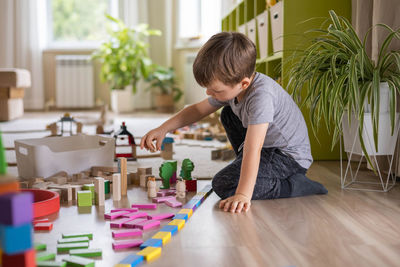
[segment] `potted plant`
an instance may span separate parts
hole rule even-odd
[[[109,82],[111,89],[111,104],[113,112],[126,112],[132,110],[132,95],[136,92],[138,81],[142,78],[147,78],[152,67],[152,62],[148,54],[148,46],[147,37],[151,35],[161,35],[160,30],[149,29],[147,24],[140,24],[133,28],[129,28],[121,21],[109,15],[105,16],[110,20],[111,24],[107,26],[108,37],[93,54],[92,59],[98,59],[102,63],[100,76],[102,82]]]
[[[389,150],[393,151],[397,140],[399,116],[396,112],[397,95],[400,91],[400,52],[387,50],[389,45],[393,39],[400,39],[400,30],[394,30],[382,23],[374,26],[384,28],[388,33],[381,47],[376,62],[368,57],[365,48],[366,37],[372,29],[367,33],[362,42],[347,19],[337,16],[334,11],[330,11],[330,24],[327,29],[312,31],[320,34],[313,38],[310,46],[293,57],[299,60],[291,69],[288,87],[295,99],[303,105],[309,106],[312,130],[315,134],[322,117],[325,121],[328,132],[333,131],[332,149],[344,133],[345,152],[354,152],[365,157],[371,166],[375,166],[371,162],[370,155],[388,155]],[[334,126],[332,130],[330,126],[332,122]]]
[[[167,68],[158,65],[154,65],[152,70],[148,76],[146,80],[150,85],[146,90],[152,90],[156,92],[156,103],[157,111],[162,112],[173,112],[174,108],[174,102],[179,101],[183,94],[182,90],[176,86],[176,76],[173,68]]]

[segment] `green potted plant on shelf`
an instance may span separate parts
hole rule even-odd
[[[122,21],[109,15],[105,15],[111,23],[107,28],[108,37],[92,55],[92,59],[98,59],[101,63],[101,74],[100,72],[101,81],[109,83],[111,90],[111,104],[113,112],[124,112],[131,111],[133,107],[132,100],[132,96],[137,90],[138,81],[143,78],[147,78],[152,67],[152,62],[148,54],[148,49],[149,45],[147,41],[147,37],[153,35],[161,35],[160,30],[149,29],[147,24],[141,24],[132,28],[127,27]]]
[[[377,60],[373,61],[367,54],[365,47],[367,33],[363,42],[358,37],[349,21],[336,15],[334,11],[330,11],[330,24],[327,29],[315,30],[320,34],[312,39],[312,44],[294,57],[297,63],[293,65],[289,77],[288,89],[296,100],[309,108],[312,129],[315,134],[322,117],[329,132],[333,131],[332,149],[344,133],[345,151],[365,156],[371,166],[373,166],[370,155],[388,155],[393,153],[397,138],[398,132],[399,115],[396,111],[397,95],[400,91],[400,51],[390,51],[388,47],[393,39],[400,39],[400,31],[392,29],[386,25],[380,24],[373,26],[384,28],[388,33],[380,48]],[[334,126],[332,130],[330,126],[332,122]]]
[[[158,65],[154,65],[152,70],[149,74],[146,80],[150,85],[146,90],[153,90],[156,94],[156,103],[157,111],[162,112],[173,112],[174,108],[174,102],[179,101],[183,94],[182,90],[176,85],[176,77],[175,72],[173,68],[168,68]]]

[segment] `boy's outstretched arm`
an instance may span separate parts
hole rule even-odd
[[[260,160],[260,155],[263,145],[268,127],[268,122],[263,124],[249,125],[247,130],[243,150],[243,156],[239,183],[235,195],[220,201],[219,207],[225,211],[236,212],[247,211],[249,210],[258,172]]]
[[[204,100],[195,104],[189,106],[183,109],[179,112],[173,116],[157,128],[153,129],[147,133],[144,137],[142,137],[140,145],[141,149],[144,148],[153,152],[157,150],[161,150],[162,142],[165,136],[168,132],[182,127],[198,121],[210,114],[218,110],[219,108],[213,106],[209,103],[208,99],[204,99]],[[156,147],[154,146],[153,141],[156,140]]]

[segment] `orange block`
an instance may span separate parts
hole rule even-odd
[[[15,192],[20,190],[20,186],[18,181],[14,178],[9,176],[0,176],[0,194]]]

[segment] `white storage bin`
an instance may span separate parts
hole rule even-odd
[[[282,50],[283,48],[283,14],[283,1],[280,1],[270,8],[271,27],[272,33],[273,49],[274,53],[275,53]]]
[[[252,42],[256,45],[256,21],[257,20],[254,19],[250,20],[247,24],[247,35]]]
[[[246,24],[241,24],[243,25],[239,25],[238,28],[238,32],[243,34],[247,36],[247,33]]]
[[[93,166],[113,166],[115,147],[115,142],[114,138],[109,138],[100,136],[80,135],[65,137],[50,137],[35,139],[15,140],[15,147],[19,177],[26,179],[34,177],[42,177],[46,178],[60,171],[64,171],[71,175],[82,171],[87,170]]]
[[[258,40],[259,54],[261,59],[267,57],[268,55],[268,12],[267,10],[257,16],[257,22],[258,36]]]

